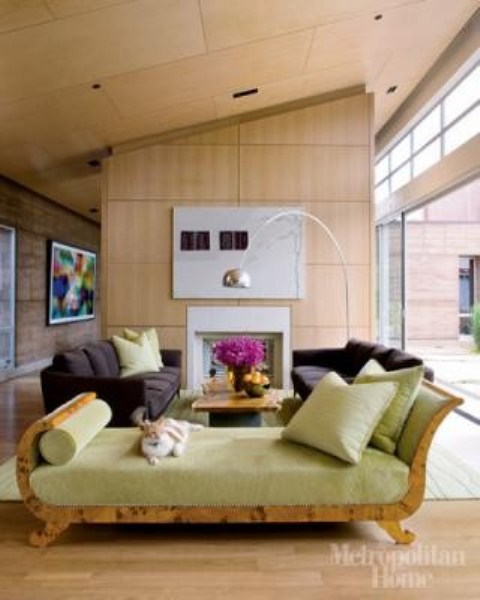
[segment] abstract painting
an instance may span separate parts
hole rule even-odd
[[[49,261],[48,280],[49,290],[48,325],[91,319],[95,317],[94,307],[95,297],[96,254],[90,251],[63,244],[53,241],[49,241]]]

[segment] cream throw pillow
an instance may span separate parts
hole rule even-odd
[[[124,327],[123,332],[123,337],[128,340],[137,343],[142,333],[145,334],[151,347],[153,353],[157,362],[157,367],[160,368],[164,366],[160,350],[160,345],[156,329],[154,328],[150,328],[143,332],[138,332]]]
[[[281,435],[284,439],[304,444],[325,452],[352,464],[356,464],[361,460],[362,454],[371,437],[373,431],[394,396],[398,386],[392,382],[355,385],[349,385],[335,373],[331,372],[320,380],[302,406],[295,414]]]
[[[53,465],[62,465],[67,463],[80,453],[85,446],[111,421],[112,413],[110,406],[102,400],[96,399],[81,408],[66,419],[58,426],[45,432],[41,437],[39,443],[40,452],[45,460]]]
[[[399,386],[394,398],[373,433],[371,444],[387,453],[394,454],[404,426],[416,397],[422,381],[424,370],[423,365],[392,371],[386,371],[376,360],[370,359],[354,379],[354,384],[369,384],[379,382],[395,382]]]
[[[125,377],[136,374],[152,371],[158,371],[158,363],[152,351],[151,346],[145,334],[143,332],[135,343],[118,336],[113,336],[112,340],[119,359],[120,367],[120,376]]]

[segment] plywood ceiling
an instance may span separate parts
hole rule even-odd
[[[110,147],[139,138],[215,120],[359,84],[376,93],[374,122],[377,129],[388,119],[479,6],[479,0],[0,0],[0,173],[95,220],[99,217],[89,211],[100,206],[100,167],[87,164],[93,159],[102,159]],[[258,86],[259,94],[234,100],[232,92]],[[399,86],[395,94],[385,94],[391,85]]]

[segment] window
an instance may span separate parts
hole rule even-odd
[[[411,154],[411,137],[409,133],[408,135],[399,142],[392,150],[390,155],[391,167],[392,170],[396,169],[396,168],[410,158]]]
[[[460,146],[479,133],[480,133],[480,104],[445,132],[444,140],[445,148],[445,154],[448,154]]]
[[[415,177],[440,160],[441,156],[441,148],[440,139],[436,139],[435,141],[431,143],[427,146],[420,152],[414,157],[413,170],[413,176]]]
[[[439,134],[441,127],[441,114],[440,105],[437,105],[413,130],[413,149],[415,152],[421,148],[434,137]]]
[[[389,179],[383,182],[383,183],[376,187],[375,192],[375,197],[376,201],[380,201],[388,197],[390,193]]]
[[[443,104],[444,108],[444,119],[445,125],[452,123],[455,119],[463,113],[476,102],[480,101],[480,64],[457,85],[455,89],[446,97]]]
[[[0,225],[0,370],[7,370],[14,367],[15,316],[15,231],[7,226]]]
[[[388,175],[389,171],[389,167],[388,163],[389,159],[388,155],[387,155],[375,165],[375,183],[377,184],[383,180]]]
[[[381,155],[375,166],[375,201],[380,202],[415,178],[472,138],[480,133],[480,66],[479,61],[452,89],[447,90],[444,95],[428,113],[412,125],[398,142]]]
[[[391,191],[394,192],[404,185],[409,182],[411,178],[410,169],[410,164],[408,163],[402,167],[393,174],[391,178]]]
[[[460,318],[459,328],[461,334],[471,334],[471,319],[472,307],[474,303],[474,258],[470,257],[459,257],[459,320]]]

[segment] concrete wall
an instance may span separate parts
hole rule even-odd
[[[100,252],[100,230],[99,226],[26,189],[4,178],[0,178],[0,223],[15,228],[17,252],[16,261],[16,349],[15,356],[16,366],[27,370],[28,365],[50,357],[57,352],[100,337],[100,307],[99,286],[100,270],[97,275],[97,316],[94,320],[78,323],[50,326],[46,326],[47,286],[47,239],[53,239]]]

